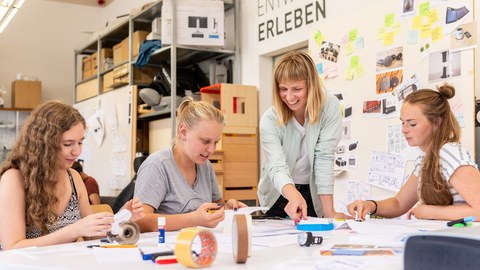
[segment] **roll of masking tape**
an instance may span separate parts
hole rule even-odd
[[[185,266],[195,268],[199,268],[206,267],[212,264],[216,256],[217,252],[217,244],[216,239],[213,233],[207,230],[197,228],[193,228],[189,227],[182,230],[179,234],[175,242],[175,246],[174,253],[176,258],[179,263]],[[201,245],[201,251],[198,253],[192,251],[192,245],[194,240],[198,235]]]
[[[234,215],[232,226],[232,241],[233,253],[234,259],[236,263],[246,263],[248,256],[249,256],[250,244],[251,241],[249,231],[249,221],[247,216],[242,214]]]

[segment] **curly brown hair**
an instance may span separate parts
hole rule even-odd
[[[60,101],[49,101],[39,106],[31,113],[21,130],[16,142],[6,160],[2,165],[0,169],[0,176],[9,169],[18,169],[23,177],[25,192],[26,214],[26,224],[30,225],[34,225],[41,229],[45,234],[46,230],[46,224],[54,222],[57,218],[54,210],[58,203],[58,199],[55,195],[55,186],[57,182],[57,170],[58,158],[60,150],[60,141],[62,134],[78,123],[82,123],[85,129],[86,126],[85,121],[81,114],[73,107]]]
[[[440,150],[444,144],[451,142],[459,142],[461,129],[459,124],[450,108],[448,100],[455,95],[455,87],[445,84],[437,88],[438,91],[427,89],[420,90],[412,93],[405,98],[404,102],[407,103],[420,106],[423,113],[432,124],[439,124],[433,133],[428,149],[427,147],[420,174],[421,178],[420,195],[424,203],[431,205],[451,205],[453,202],[453,198],[449,190],[448,182],[442,177],[440,165]]]

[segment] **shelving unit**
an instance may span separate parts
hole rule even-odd
[[[27,109],[4,108],[0,108],[0,164],[4,161],[12,148],[15,141],[18,136],[20,130],[29,114],[30,114],[31,110]]]
[[[149,125],[153,120],[168,119],[171,132],[170,138],[164,138],[169,141],[176,136],[175,109],[178,105],[176,98],[171,99],[170,108],[145,114],[139,114],[137,104],[142,104],[137,93],[150,83],[139,82],[136,75],[137,69],[135,65],[137,58],[133,50],[135,43],[140,41],[134,40],[134,34],[137,30],[150,32],[152,28],[152,22],[156,17],[161,17],[163,1],[157,1],[139,13],[128,17],[112,26],[108,27],[93,40],[81,48],[75,51],[74,103],[101,95],[107,91],[114,90],[117,85],[113,84],[111,88],[106,88],[105,85],[116,71],[121,68],[128,69],[128,80],[122,84],[128,84],[133,86],[132,116],[132,155],[139,151],[148,151]],[[229,58],[233,59],[233,82],[240,82],[239,42],[238,35],[240,0],[224,0],[225,26],[233,27],[233,30],[229,29],[225,42],[226,48],[211,48],[192,46],[176,45],[176,12],[172,12],[172,44],[163,47],[153,52],[146,66],[152,69],[159,68],[160,63],[166,63],[170,70],[171,86],[170,90],[172,97],[177,97],[177,67],[204,63]],[[100,71],[103,59],[97,57],[95,61],[98,68],[96,74],[83,79],[81,75],[83,57],[90,56],[95,53],[99,56],[102,49],[113,47],[128,38],[128,59]],[[177,1],[171,1],[172,11],[176,10]],[[115,58],[115,50],[113,53]]]

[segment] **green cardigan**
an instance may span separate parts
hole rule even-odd
[[[258,188],[258,195],[261,206],[270,207],[275,203],[281,194],[282,188],[287,184],[294,184],[291,174],[294,168],[300,149],[301,135],[296,129],[292,119],[284,125],[279,125],[276,112],[273,106],[266,110],[261,119],[260,124],[260,136],[261,144],[264,155],[260,180]],[[306,129],[305,133],[310,164],[312,170],[310,174],[310,189],[315,210],[318,216],[322,218],[323,214],[318,194],[333,194],[334,186],[334,175],[333,170],[335,149],[341,137],[342,131],[342,118],[338,99],[334,96],[330,94],[325,94],[326,98],[320,113],[319,119],[311,126],[306,118]]]

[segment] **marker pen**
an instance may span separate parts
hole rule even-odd
[[[447,223],[447,226],[451,227],[456,224],[463,223],[467,224],[466,223],[475,221],[476,217],[474,216],[469,216],[467,217],[451,221]]]

